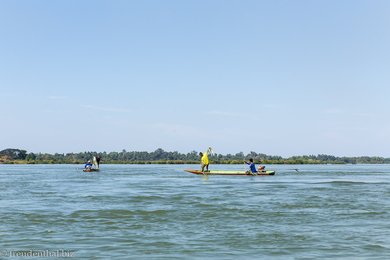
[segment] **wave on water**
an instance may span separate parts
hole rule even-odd
[[[383,184],[390,184],[390,183],[386,182],[382,182],[368,181],[363,182],[361,181],[341,180],[333,180],[335,181],[330,181],[316,182],[312,184],[327,184],[344,185],[362,185]]]
[[[79,210],[74,212],[69,215],[69,217],[73,218],[94,219],[103,219],[107,218],[112,219],[119,219],[132,217],[137,216],[161,216],[165,215],[172,210],[159,209],[151,210],[140,210],[112,209],[100,209],[98,210]]]

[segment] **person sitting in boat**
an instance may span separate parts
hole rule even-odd
[[[258,168],[258,172],[264,172],[265,170],[265,166],[264,165],[260,165]],[[259,162],[260,163],[261,163],[260,159]]]
[[[249,164],[250,171],[249,169],[248,174],[256,175],[259,171],[260,172],[264,171],[265,167],[266,166],[259,166],[257,170],[256,167],[255,163],[254,163],[252,158],[250,158],[248,163],[246,160],[245,162],[248,166]]]
[[[248,169],[247,174],[249,174],[256,175],[257,173],[257,171],[255,163],[254,163],[252,158],[250,158],[248,163],[246,160],[245,162],[248,166],[249,164],[249,171]]]
[[[90,170],[92,168],[92,164],[90,160],[88,160],[88,161],[85,165],[85,169]]]
[[[208,154],[212,152],[212,148],[210,146],[207,151],[204,153],[200,152],[199,155],[201,158],[201,170],[204,174],[205,171],[204,170],[206,167],[206,172],[209,172],[209,163]]]

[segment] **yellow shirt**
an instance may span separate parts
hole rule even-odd
[[[207,150],[203,155],[201,159],[201,163],[205,165],[209,164],[208,154]]]

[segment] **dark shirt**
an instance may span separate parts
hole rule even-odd
[[[256,167],[254,163],[253,162],[251,163],[246,162],[247,166],[248,164],[252,173],[257,173]]]
[[[87,168],[90,167],[88,168],[92,167],[92,163],[86,163],[85,166],[85,168]]]

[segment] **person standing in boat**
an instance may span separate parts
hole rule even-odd
[[[100,156],[96,156],[97,167],[98,169],[100,165],[101,157]]]
[[[212,153],[212,149],[210,146],[207,151],[204,153],[200,152],[199,155],[201,158],[201,170],[204,174],[204,172],[209,172],[209,162],[208,155]],[[205,169],[206,167],[206,171],[204,171]]]

